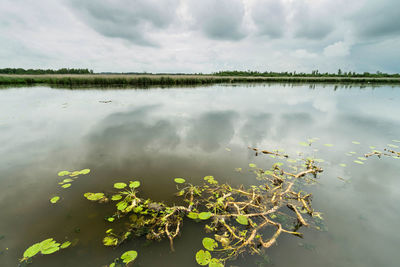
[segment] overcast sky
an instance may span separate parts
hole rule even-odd
[[[47,68],[76,67],[92,69],[97,72],[107,71],[122,72],[128,71],[206,73],[227,69],[270,71],[308,71],[315,70],[336,72],[338,68],[360,72],[369,71],[400,72],[400,0],[189,0],[0,0],[0,67]]]

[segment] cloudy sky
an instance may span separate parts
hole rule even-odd
[[[323,71],[351,70],[360,72],[369,71],[400,72],[400,0],[189,0],[0,0],[0,67],[47,68],[75,67],[90,68],[97,72],[107,71],[124,72],[128,71],[206,73],[229,69],[269,71],[310,71],[316,69]]]

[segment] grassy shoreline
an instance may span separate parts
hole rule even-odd
[[[103,74],[75,75],[68,74],[66,75],[0,75],[0,85],[40,85],[65,86],[73,87],[76,86],[131,86],[136,87],[159,86],[202,85],[209,84],[232,83],[246,83],[269,82],[311,83],[339,83],[378,84],[395,84],[400,85],[400,78],[384,78],[352,77],[253,77],[231,76],[195,75],[137,75],[113,74],[107,75]]]

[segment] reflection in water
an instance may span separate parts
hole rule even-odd
[[[265,156],[256,157],[246,147],[251,146],[268,149],[283,148],[292,156],[298,151],[326,160],[321,165],[325,170],[318,186],[310,189],[314,194],[314,208],[324,212],[329,232],[320,232],[304,229],[305,240],[283,235],[264,257],[246,257],[231,264],[238,266],[267,266],[268,261],[277,266],[391,266],[400,260],[398,254],[400,235],[397,230],[400,198],[399,160],[370,158],[362,166],[354,163],[357,157],[370,150],[369,145],[381,149],[393,139],[400,139],[400,93],[397,88],[385,87],[360,89],[338,88],[334,92],[334,86],[288,86],[272,84],[259,86],[219,86],[192,89],[110,90],[64,90],[41,87],[0,90],[0,105],[2,112],[0,120],[0,208],[1,212],[0,229],[0,261],[6,266],[15,266],[18,259],[29,245],[49,237],[64,239],[80,239],[76,247],[51,256],[34,258],[33,266],[100,266],[110,262],[125,250],[134,249],[140,252],[136,266],[196,266],[192,253],[201,247],[201,235],[195,225],[186,222],[182,236],[176,240],[176,253],[169,253],[168,242],[154,243],[148,246],[142,238],[114,250],[102,247],[101,240],[105,230],[113,226],[102,219],[112,211],[112,207],[92,204],[83,198],[82,193],[107,191],[115,181],[142,180],[142,196],[173,203],[175,187],[171,178],[184,177],[193,183],[200,182],[205,175],[212,175],[234,184],[253,183],[254,179],[247,169],[249,161],[265,167],[275,160]],[[64,169],[73,170],[90,168],[92,173],[75,181],[69,189],[60,189],[57,172]],[[321,138],[310,147],[298,146],[299,142],[314,137]],[[56,194],[62,197],[56,205],[51,205],[49,199]],[[237,167],[244,168],[242,173],[234,172]],[[325,147],[325,143],[333,143],[334,147]],[[108,98],[112,103],[99,103]],[[356,156],[345,155],[354,150]],[[342,163],[348,164],[345,168],[338,166]],[[337,177],[350,181],[345,183]],[[358,141],[360,146],[351,142]]]
[[[234,127],[233,122],[237,115],[234,111],[220,111],[218,112],[207,112],[202,115],[198,119],[194,119],[190,124],[190,128],[187,135],[187,140],[190,146],[198,146],[206,152],[213,152],[218,150],[222,146],[226,146],[230,141],[234,135],[235,131]]]

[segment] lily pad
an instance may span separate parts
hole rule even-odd
[[[200,265],[204,266],[210,263],[211,257],[211,256],[210,252],[202,250],[199,250],[196,254],[196,262]]]
[[[122,197],[122,196],[118,194],[117,195],[113,195],[111,198],[112,201],[117,201],[123,198]]]
[[[68,188],[72,185],[69,183],[62,185],[63,188]]]
[[[63,249],[67,248],[68,247],[72,244],[70,241],[68,241],[64,242],[63,244],[61,244],[60,248]]]
[[[199,218],[199,214],[194,212],[189,212],[187,215],[188,218],[194,219],[198,219]]]
[[[41,245],[40,243],[35,243],[37,244],[34,244],[27,249],[25,251],[23,255],[24,258],[30,258],[34,256],[40,251]]]
[[[199,212],[198,218],[202,220],[206,220],[210,218],[212,215],[212,213],[210,212],[201,212],[200,214]]]
[[[93,201],[97,201],[103,198],[104,198],[104,193],[93,193],[87,192],[89,193],[85,193],[84,195],[88,200]]]
[[[244,225],[248,225],[248,218],[246,216],[240,215],[238,217],[237,215],[236,221],[241,224]]]
[[[51,198],[50,201],[51,203],[55,204],[57,202],[59,202],[57,201],[61,198],[59,196],[55,196]]]
[[[138,181],[133,181],[135,182],[130,182],[129,187],[132,188],[136,188],[140,187],[141,183]]]
[[[114,237],[106,236],[108,237],[104,237],[103,242],[104,245],[107,246],[116,246],[118,243],[118,239]]]
[[[68,175],[71,173],[68,171],[60,171],[59,173],[58,171],[58,176],[62,176],[60,177]]]
[[[132,250],[133,251],[128,251],[122,254],[121,258],[123,261],[123,262],[127,264],[133,261],[137,258],[138,253],[136,251]]]
[[[219,261],[221,260],[214,258],[212,258],[210,262],[208,267],[224,267],[224,264]]]
[[[73,179],[69,178],[65,179],[64,179],[62,183],[64,184],[65,183],[69,183],[75,181]]]
[[[182,178],[176,178],[174,179],[175,183],[181,184],[186,182],[186,180]]]
[[[205,248],[210,251],[213,251],[215,247],[216,248],[218,247],[218,243],[213,239],[207,237],[202,240],[202,243],[204,247]]]
[[[82,170],[78,173],[85,175],[89,173],[90,173],[91,170],[89,169],[84,169]]]
[[[128,184],[121,182],[116,183],[114,184],[114,188],[118,189],[122,189],[126,187],[127,185]]]
[[[251,168],[256,168],[256,164],[252,163],[250,163],[249,166]]]

